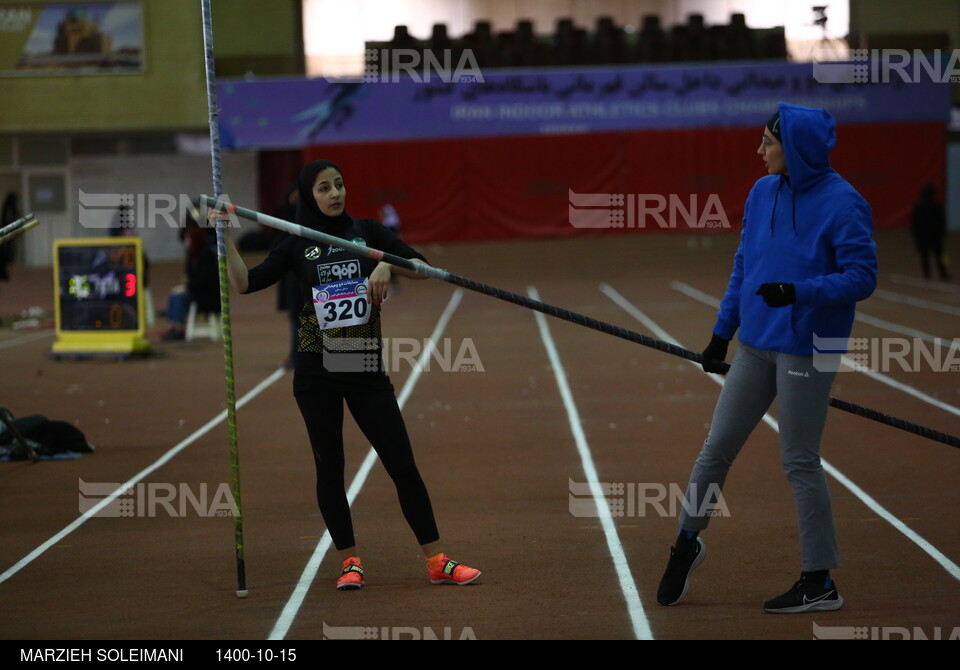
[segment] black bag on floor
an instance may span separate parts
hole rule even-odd
[[[85,435],[72,424],[62,421],[54,421],[40,415],[32,415],[14,420],[7,410],[0,408],[7,418],[11,419],[15,429],[33,448],[37,456],[49,458],[64,454],[92,453],[94,449],[87,441]],[[0,448],[8,453],[8,460],[26,460],[28,455],[11,430],[7,427],[6,422],[0,420]]]

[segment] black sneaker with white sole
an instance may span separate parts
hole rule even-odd
[[[672,547],[669,562],[659,586],[657,594],[657,602],[661,605],[667,606],[679,604],[686,595],[689,589],[689,575],[702,563],[706,556],[705,544],[702,539],[698,538],[691,548],[684,552],[678,551],[676,547]]]
[[[809,579],[806,575],[802,575],[789,591],[764,603],[764,611],[771,613],[778,613],[787,614],[822,611],[831,611],[840,609],[844,601],[838,592],[836,584],[831,578],[828,582],[829,586],[817,583]]]

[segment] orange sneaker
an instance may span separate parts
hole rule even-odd
[[[427,564],[430,579],[433,584],[448,584],[465,585],[477,582],[481,574],[479,570],[461,564],[448,558],[443,552],[428,559]]]
[[[358,557],[350,557],[343,562],[343,571],[338,579],[336,588],[339,590],[355,590],[361,588],[365,583],[363,577],[363,567]]]

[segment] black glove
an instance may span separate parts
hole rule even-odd
[[[776,308],[790,305],[796,303],[796,292],[793,283],[766,283],[761,285],[755,295],[760,295],[768,306]]]
[[[713,373],[726,374],[723,363],[728,351],[729,340],[724,339],[715,334],[713,334],[710,342],[702,354],[702,365],[704,372]]]

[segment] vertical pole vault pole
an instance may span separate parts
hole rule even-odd
[[[237,575],[237,596],[244,599],[248,594],[245,575],[242,508],[241,503],[235,393],[231,328],[229,284],[226,261],[226,249],[225,218],[217,217],[216,228],[221,308],[223,334],[227,403],[227,418],[229,435],[232,477],[231,483],[235,506],[234,514]],[[214,197],[219,201],[222,196],[222,186],[220,156],[219,115],[216,86],[211,5],[210,0],[201,0],[206,74]],[[206,211],[207,207],[202,207],[200,211]]]

